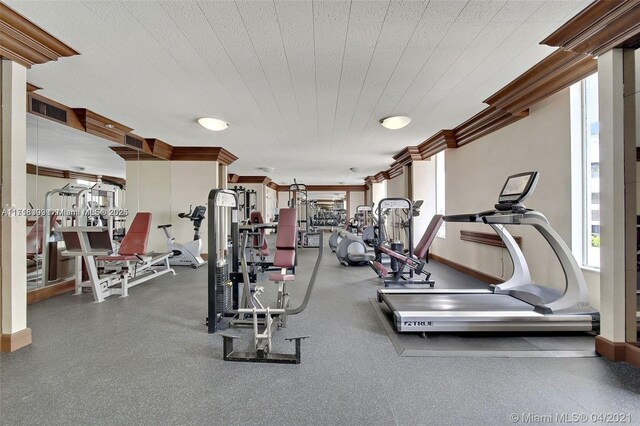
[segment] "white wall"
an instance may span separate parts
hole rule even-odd
[[[459,149],[446,150],[446,214],[452,214],[482,211],[492,209],[505,180],[509,175],[525,171],[536,170],[540,172],[540,179],[535,192],[526,202],[527,207],[540,210],[567,243],[571,243],[571,154],[569,89],[565,90],[533,106],[528,117]],[[508,278],[513,270],[506,250],[460,240],[460,230],[465,229],[483,232],[493,232],[488,226],[476,224],[447,223],[446,239],[436,239],[432,252],[456,262],[497,277]],[[511,234],[523,236],[523,252],[527,258],[534,282],[556,288],[564,288],[564,274],[551,248],[533,228],[524,227],[510,227]],[[597,274],[587,277],[592,305],[598,307],[599,281]]]
[[[211,161],[171,161],[171,218],[172,228],[177,241],[181,243],[193,240],[193,225],[191,221],[177,217],[178,212],[187,212],[190,204],[207,206],[210,189],[218,188],[218,163]],[[207,253],[207,219],[201,225],[201,238],[203,242],[203,253]]]
[[[272,222],[276,213],[277,207],[278,202],[277,197],[278,196],[277,191],[267,186],[264,187],[265,199],[265,206],[263,212],[263,218],[268,222]]]
[[[126,227],[128,229],[136,213],[141,212],[152,212],[152,225],[148,242],[148,251],[162,252],[166,251],[166,239],[162,230],[156,228],[159,225],[173,223],[175,227],[178,217],[172,218],[171,201],[171,169],[169,161],[126,161],[126,168],[127,188],[124,206],[128,211]],[[175,228],[169,230],[175,233]]]
[[[424,202],[420,210],[420,216],[414,218],[414,239],[415,245],[420,240],[433,216],[436,214],[436,174],[435,159],[427,161],[416,161],[411,164],[412,182],[413,186],[412,191],[414,201],[423,200]]]
[[[386,181],[387,186],[386,197],[393,198],[407,198],[407,190],[405,187],[405,178],[404,174]]]
[[[286,208],[288,207],[289,195],[287,191],[281,191],[277,193],[277,205],[279,209]]]
[[[377,206],[380,200],[387,198],[387,182],[386,180],[380,183],[371,183],[371,201],[374,205],[374,211]]]
[[[166,238],[163,231],[156,227],[162,224],[172,224],[171,231],[177,242],[184,243],[193,239],[193,226],[191,221],[178,218],[178,212],[188,212],[189,205],[200,205],[207,206],[208,192],[218,186],[217,172],[218,162],[182,161],[127,161],[127,193],[125,206],[129,211],[129,220],[132,220],[136,213],[140,211],[147,211],[153,214],[152,226],[148,243],[148,251],[166,252]],[[201,225],[201,237],[203,241],[203,253],[207,253],[207,219]]]
[[[349,204],[349,212],[351,217],[355,216],[357,206],[365,204],[365,191],[351,191],[348,202]]]

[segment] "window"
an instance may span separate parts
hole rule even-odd
[[[445,152],[442,151],[435,155],[436,167],[436,214],[445,214]],[[441,238],[446,238],[446,230],[444,222],[436,235]]]
[[[598,83],[597,74],[594,74],[571,87],[572,153],[572,191],[573,253],[584,266],[600,268],[600,182],[599,143],[598,100]]]

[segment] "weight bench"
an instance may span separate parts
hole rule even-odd
[[[381,252],[396,260],[398,265],[397,270],[390,273],[383,264],[376,260],[369,263],[372,268],[380,278],[384,278],[385,287],[393,287],[395,286],[404,287],[405,285],[434,286],[434,282],[429,280],[431,273],[424,270],[425,265],[428,261],[428,251],[436,236],[439,229],[443,222],[443,215],[435,215],[432,219],[415,249],[413,257],[408,256],[397,252],[381,244],[377,249]],[[424,274],[426,279],[405,278],[403,275],[406,267],[419,275]]]
[[[167,273],[176,274],[169,264],[169,258],[172,253],[155,254],[147,252],[147,244],[151,226],[152,213],[141,212],[136,214],[127,233],[122,240],[117,254],[112,254],[112,246],[111,237],[106,227],[72,227],[60,228],[67,248],[63,255],[70,256],[83,257],[89,277],[89,282],[83,282],[80,273],[76,280],[75,295],[81,294],[83,288],[91,288],[96,302],[102,302],[107,297],[113,295],[128,296],[128,290],[132,287]]]

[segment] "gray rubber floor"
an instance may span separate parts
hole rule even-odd
[[[565,359],[439,358],[398,357],[369,301],[380,285],[370,268],[340,267],[332,253],[326,250],[320,278],[308,309],[289,321],[289,326],[276,339],[281,349],[289,349],[283,337],[309,333],[312,337],[304,343],[302,365],[271,365],[222,362],[220,337],[207,334],[203,324],[206,313],[206,269],[180,268],[176,277],[166,275],[132,289],[127,299],[112,298],[95,305],[90,294],[79,296],[63,295],[28,307],[34,343],[29,347],[0,357],[0,424],[50,424],[200,424],[207,425],[248,424],[291,425],[312,424],[405,425],[428,424],[513,424],[513,416],[606,413],[631,413],[633,423],[640,422],[640,370],[599,358]],[[300,300],[317,250],[305,249],[300,252],[299,280],[290,287],[294,306]],[[466,279],[443,267],[431,265],[438,281]],[[264,283],[271,296],[276,286]]]

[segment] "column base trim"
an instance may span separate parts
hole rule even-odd
[[[48,285],[48,286],[32,290],[27,292],[27,304],[29,305],[35,303],[63,294],[73,292],[75,289],[75,278],[70,279],[56,284]]]
[[[12,334],[2,334],[0,338],[0,352],[13,352],[26,346],[32,344],[32,333],[30,328],[26,328],[24,329]]]
[[[613,342],[601,336],[596,336],[596,353],[612,361],[621,362],[625,362],[635,367],[640,367],[640,347],[636,344],[625,342]]]
[[[631,365],[637,368],[640,368],[640,347],[638,344],[626,343],[626,362]]]

